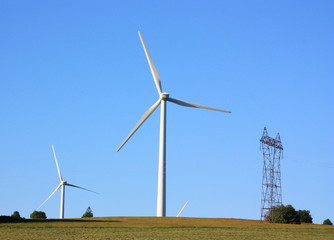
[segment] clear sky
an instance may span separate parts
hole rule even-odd
[[[272,137],[280,133],[284,148],[284,158],[281,162],[283,203],[292,205],[297,209],[310,210],[315,222],[320,223],[327,218],[334,220],[334,143],[334,1],[297,0],[293,1],[222,1],[218,0],[202,1],[129,1],[13,1],[0,1],[0,142],[1,182],[0,215],[11,215],[16,209],[26,218],[38,207],[59,183],[51,147],[54,143],[63,177],[70,183],[97,191],[99,195],[68,187],[66,193],[65,217],[81,217],[87,207],[91,207],[95,216],[156,216],[156,208],[159,123],[159,111],[155,112],[136,133],[119,153],[115,153],[117,148],[149,106],[157,100],[158,96],[137,32],[141,31],[161,77],[163,89],[173,97],[210,106],[231,110],[232,114],[183,107],[168,103],[167,114],[167,216],[175,216],[188,199],[189,204],[182,215],[186,217],[206,217],[260,219],[262,168],[262,156],[259,139],[265,126]],[[41,208],[50,219],[59,217],[59,192]]]

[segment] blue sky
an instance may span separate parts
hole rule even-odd
[[[334,117],[334,44],[334,1],[191,1],[124,1],[0,1],[0,91],[1,121],[0,136],[1,188],[0,215],[9,215],[17,209],[26,218],[58,185],[58,178],[50,144],[55,146],[63,177],[70,183],[97,191],[99,195],[71,188],[66,191],[65,217],[80,217],[89,205],[96,216],[155,216],[156,210],[159,122],[159,111],[155,112],[136,133],[120,152],[116,153],[116,149],[149,106],[157,100],[158,96],[137,32],[141,31],[161,77],[163,89],[173,97],[210,106],[231,110],[232,114],[180,107],[174,104],[168,104],[167,113],[167,216],[175,216],[185,202],[189,200],[189,204],[183,213],[184,217],[209,217],[259,219],[262,175],[262,157],[259,140],[265,125],[273,138],[280,132],[284,148],[284,158],[281,163],[283,204],[291,204],[297,209],[309,209],[315,222],[320,223],[327,218],[334,220],[334,165],[333,161]],[[50,219],[59,217],[59,192],[42,207]]]

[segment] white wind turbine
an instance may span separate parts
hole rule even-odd
[[[188,204],[189,201],[187,201],[184,205],[179,212],[176,217],[180,217],[182,213]]]
[[[142,36],[140,32],[138,31],[139,36],[154,80],[159,96],[158,101],[151,106],[143,115],[130,133],[116,151],[118,152],[131,137],[138,129],[149,117],[156,109],[159,105],[161,106],[160,121],[160,132],[159,155],[158,180],[157,207],[157,216],[162,217],[166,216],[166,103],[167,101],[175,103],[182,106],[189,107],[199,108],[217,111],[228,113],[231,113],[231,111],[224,110],[216,108],[206,106],[190,102],[169,97],[169,93],[163,92],[161,86],[160,77],[154,64],[150,56]]]
[[[53,144],[52,147],[54,158],[56,165],[60,182],[60,183],[47,199],[37,208],[37,210],[41,208],[57,191],[60,187],[61,189],[60,208],[60,218],[62,219],[64,218],[64,214],[65,196],[65,186],[68,186],[82,189],[88,191],[97,193],[88,189],[84,188],[74,185],[70,184],[66,181],[63,180],[58,163],[56,155]]]

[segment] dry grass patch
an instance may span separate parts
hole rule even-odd
[[[47,239],[53,240],[60,239],[93,239],[174,239],[241,239],[252,239],[256,240],[269,239],[301,239],[306,240],[311,239],[334,240],[334,227],[314,224],[291,225],[285,224],[272,224],[253,220],[231,219],[195,218],[176,218],[136,217],[113,217],[111,218],[71,219],[60,220],[56,219],[50,219],[38,221],[28,221],[21,223],[0,223],[0,239],[28,239],[26,240]]]

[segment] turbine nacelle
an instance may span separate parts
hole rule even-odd
[[[162,92],[160,95],[160,100],[165,100],[166,102],[169,98],[169,93],[165,92]]]
[[[67,185],[67,181],[61,181],[61,185]]]

